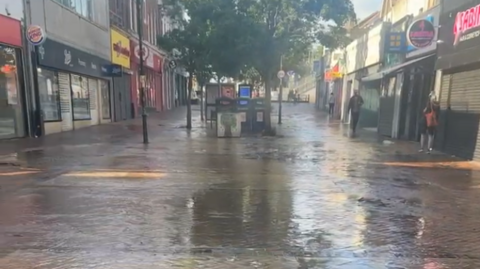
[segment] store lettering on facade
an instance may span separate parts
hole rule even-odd
[[[130,40],[119,32],[113,29],[111,29],[111,51],[112,63],[117,64],[121,66],[126,68],[130,68],[130,58],[131,54],[130,49]]]
[[[125,57],[130,57],[130,52],[128,47],[123,46],[121,41],[117,42],[118,43],[113,44],[114,48],[114,53],[115,51],[118,58],[121,54],[122,55]]]
[[[461,42],[475,38],[480,36],[480,30],[471,33],[465,34],[467,31],[479,28],[480,24],[480,5],[476,6],[468,9],[457,13],[454,25],[453,32],[455,37],[454,46]]]
[[[411,24],[407,32],[408,41],[413,47],[418,49],[423,48],[430,46],[433,42],[435,37],[435,27],[431,21],[424,19],[418,20]]]
[[[110,61],[73,48],[64,44],[57,42],[47,38],[44,44],[37,47],[36,48],[38,59],[38,64],[49,67],[56,68],[72,72],[97,77],[102,77],[102,73],[98,66],[108,65]],[[64,53],[58,53],[59,51]]]

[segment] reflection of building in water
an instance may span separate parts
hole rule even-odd
[[[222,172],[215,177],[225,178],[225,182],[212,185],[209,189],[199,193],[194,198],[195,202],[193,210],[194,222],[191,232],[191,244],[198,246],[221,246],[241,248],[278,248],[287,237],[291,215],[291,197],[286,184],[289,179],[282,170],[281,166],[276,166],[275,162],[252,160],[237,159],[231,156],[226,158],[210,156],[207,167],[213,169],[223,167]]]
[[[426,178],[448,187],[444,189],[431,186],[421,188],[420,191],[422,211],[423,229],[421,235],[417,237],[417,244],[421,247],[424,257],[428,258],[435,257],[435,261],[431,259],[426,259],[424,269],[463,268],[479,268],[478,259],[471,257],[478,257],[479,253],[477,245],[480,240],[480,234],[477,230],[478,224],[478,217],[480,210],[477,203],[472,201],[477,201],[480,194],[480,189],[475,186],[478,182],[475,176],[463,170],[456,170],[444,169],[440,171],[437,169],[430,169],[426,170],[418,170],[417,175],[421,178]],[[457,257],[453,259],[450,257]]]

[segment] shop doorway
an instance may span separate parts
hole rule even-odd
[[[61,114],[62,118],[61,131],[68,131],[73,130],[73,124],[72,105],[70,77],[69,73],[63,73],[59,72],[58,75],[59,84],[60,100]]]
[[[131,97],[131,93],[130,89],[131,83],[131,76],[123,73],[123,76],[119,78],[114,78],[114,84],[113,82],[114,91],[113,89],[114,95],[114,109],[115,121],[121,121],[126,120],[132,118]]]
[[[25,128],[24,113],[19,76],[19,73],[21,69],[20,62],[20,55],[17,49],[4,45],[0,45],[0,139],[7,138],[23,137],[26,133]]]
[[[98,125],[100,122],[100,117],[99,113],[100,109],[99,110],[98,93],[98,80],[89,78],[88,81],[89,94],[90,102],[91,122],[92,125]]]

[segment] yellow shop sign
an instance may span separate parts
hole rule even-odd
[[[121,65],[122,66],[126,68],[130,68],[130,40],[125,36],[118,32],[118,31],[111,29],[111,53],[112,63]]]

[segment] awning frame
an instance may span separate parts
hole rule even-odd
[[[436,54],[432,54],[425,56],[411,60],[395,66],[386,69],[379,72],[362,78],[361,81],[364,82],[370,82],[382,79],[391,74],[405,67],[410,65],[421,61],[431,57],[435,55]]]

